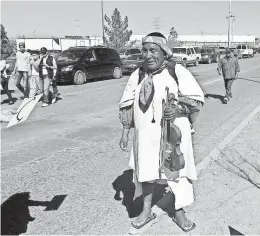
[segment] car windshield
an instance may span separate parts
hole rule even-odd
[[[172,49],[173,53],[180,54],[186,54],[186,48],[174,48]]]
[[[201,53],[201,49],[198,47],[194,47],[195,52],[197,53]]]
[[[202,48],[201,53],[207,53],[211,51],[209,50],[203,49]]]
[[[65,51],[60,54],[59,55],[57,58],[57,62],[75,62],[79,60],[83,54],[85,52],[82,50],[71,50],[69,51]]]
[[[139,57],[141,60],[142,55],[131,55],[127,57],[126,60],[138,60]]]

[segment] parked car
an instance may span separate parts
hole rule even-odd
[[[241,51],[242,55],[242,57],[253,57],[254,55],[252,47],[248,45],[244,44],[243,45],[239,45],[238,44],[237,49]]]
[[[123,61],[123,73],[131,73],[141,66],[144,61],[144,59],[142,55],[143,54],[132,54],[134,55],[130,55],[124,60]]]
[[[172,57],[173,61],[174,61],[178,64],[180,64],[185,67],[186,67],[186,62],[185,64],[182,58],[183,57],[178,56],[174,56]]]
[[[127,49],[122,49],[119,53],[121,59],[124,59],[128,57],[129,55],[140,54],[142,53],[141,49],[137,48],[129,48]]]
[[[199,62],[199,59],[193,47],[188,46],[184,46],[182,47],[174,47],[172,50],[174,58],[175,57],[181,57],[181,58],[183,61],[185,68],[186,66],[187,65],[193,65],[198,66]]]
[[[94,47],[73,47],[66,50],[60,53],[57,58],[57,67],[58,67],[56,76],[57,78],[57,82],[72,82],[75,84],[81,85],[90,79],[94,79],[106,77],[111,77],[118,79],[122,77],[122,62],[118,53],[113,49],[105,47],[92,46]]]
[[[202,57],[201,52],[201,48],[197,46],[195,46],[193,47],[197,56],[197,58],[200,62],[201,59],[201,55]]]
[[[210,64],[210,63],[214,62],[218,62],[220,57],[220,53],[219,50],[212,48],[204,48],[202,49],[201,50],[201,62]]]

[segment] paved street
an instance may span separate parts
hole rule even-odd
[[[45,206],[29,206],[30,213],[35,220],[29,223],[25,234],[122,234],[129,232],[131,217],[136,216],[138,207],[133,207],[127,210],[125,206],[131,202],[131,197],[125,197],[133,194],[133,187],[131,183],[131,171],[127,171],[129,153],[122,152],[118,146],[121,133],[121,126],[118,119],[118,103],[128,78],[124,76],[121,80],[107,80],[92,82],[80,86],[70,85],[59,86],[63,99],[51,106],[42,108],[39,103],[26,122],[8,129],[2,123],[2,166],[2,203],[16,193],[30,192],[30,199],[34,201],[51,201],[55,195],[67,195],[57,210],[44,211]],[[216,64],[203,64],[196,67],[188,67],[202,87],[206,97],[206,103],[196,123],[196,133],[193,139],[195,159],[197,164],[251,113],[260,103],[260,55],[258,54],[253,58],[239,59],[241,70],[239,78],[233,85],[233,99],[226,105],[222,104],[221,99],[224,94],[224,86],[222,78],[217,75]],[[196,234],[220,234],[219,228],[210,227],[197,229]],[[216,165],[205,173],[202,179],[211,178],[211,184],[214,180],[213,172],[221,173],[220,169]],[[124,201],[115,201],[114,196],[115,192],[112,183],[125,193]],[[208,202],[204,207],[210,206],[210,200],[205,193],[197,196],[198,201]],[[155,225],[148,234],[159,234]],[[195,202],[193,215],[195,220],[197,208]],[[212,225],[217,219],[216,215],[212,214]],[[17,101],[13,107],[17,108],[22,101]],[[230,192],[222,192],[223,195],[230,196]],[[206,183],[203,187],[209,189],[210,184]],[[6,99],[6,95],[1,95],[1,100]],[[2,109],[10,107],[4,103]],[[226,184],[224,180],[217,184]],[[252,235],[260,232],[251,232],[247,229]],[[163,224],[157,227],[166,228]],[[17,90],[14,96],[19,96]],[[242,140],[239,145],[243,145]],[[230,155],[227,150],[226,155]],[[230,174],[227,178],[232,178]],[[247,201],[251,201],[250,196]],[[215,231],[210,232],[205,229]],[[177,231],[173,233],[182,233]]]

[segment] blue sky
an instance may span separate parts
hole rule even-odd
[[[104,14],[111,16],[115,8],[117,7],[123,17],[128,16],[129,22],[129,29],[133,30],[133,34],[145,34],[154,31],[154,20],[159,17],[160,32],[168,35],[170,27],[174,26],[178,33],[183,35],[192,34],[210,34],[227,34],[227,21],[229,1],[139,1],[104,1]],[[101,1],[8,1],[2,1],[1,14],[2,17],[1,22],[5,27],[9,37],[13,37],[23,34],[27,37],[32,37],[34,29],[36,36],[41,37],[73,35],[78,35],[75,20],[79,19],[80,35],[89,36],[102,36],[101,11]],[[234,34],[243,35],[251,35],[260,36],[260,29],[259,25],[260,19],[260,1],[232,1],[232,12],[235,17],[234,28]]]

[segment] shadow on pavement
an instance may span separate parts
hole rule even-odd
[[[1,90],[1,95],[3,95],[7,93],[3,90]],[[9,92],[14,93],[16,91],[14,90],[10,90],[9,88]]]
[[[141,196],[133,200],[135,191],[135,186],[133,182],[133,171],[134,170],[131,169],[124,171],[123,174],[118,177],[117,178],[112,184],[113,188],[116,192],[114,196],[114,199],[118,201],[122,200],[122,205],[124,205],[125,206],[129,216],[129,218],[133,218],[139,216],[143,209],[143,197]],[[169,200],[173,202],[173,195],[171,194],[167,194],[165,193],[165,189],[166,185],[156,184],[155,185],[153,200],[152,205],[156,205],[160,208],[165,211],[170,215],[172,214],[173,205],[169,204]],[[121,191],[123,195],[121,198]],[[169,205],[171,209],[168,209]]]
[[[1,106],[3,104],[8,104],[9,103],[9,99],[5,99],[1,102]],[[13,102],[15,103],[18,99],[18,98],[13,97]]]
[[[217,99],[218,99],[223,103],[224,96],[215,94],[206,94],[204,97],[208,99],[210,98]]]
[[[62,203],[66,196],[67,195],[58,195],[54,197],[51,201],[38,201],[30,200],[30,192],[24,192],[22,193],[18,193],[11,196],[6,201],[1,204],[1,235],[19,235],[26,232],[29,222],[35,221],[35,218],[31,217],[29,210],[29,206],[42,206],[46,207],[44,211],[53,210],[57,210]]]
[[[254,164],[250,162],[241,156],[236,160],[237,161],[227,159],[225,162],[220,163],[220,161],[215,162],[224,169],[247,181],[257,188],[260,189],[260,182],[256,181],[256,177],[260,177],[260,166],[255,163]]]
[[[241,235],[245,235],[241,233],[233,228],[229,226],[228,225],[229,229],[230,235],[238,235],[236,236]]]

